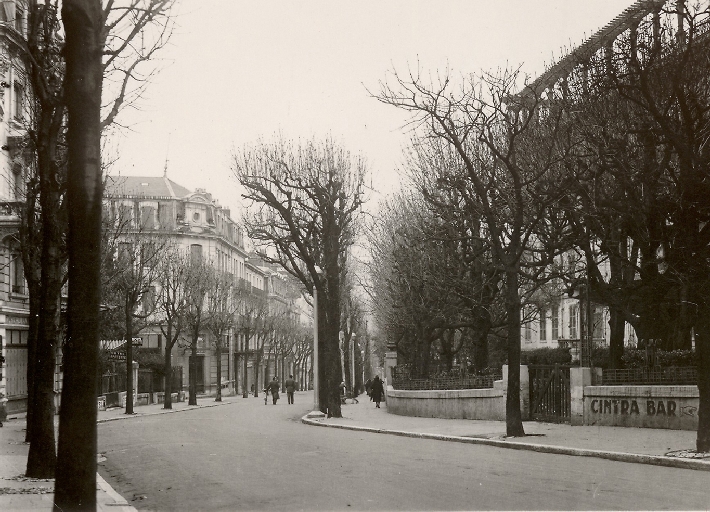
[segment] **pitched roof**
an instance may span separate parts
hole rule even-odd
[[[166,177],[115,176],[108,176],[106,186],[106,194],[116,196],[150,197],[181,198],[188,196],[192,193],[190,190],[174,182]]]

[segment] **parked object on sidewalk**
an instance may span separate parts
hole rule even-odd
[[[380,376],[375,376],[372,382],[371,389],[371,396],[372,400],[376,403],[376,407],[380,409],[380,402],[382,401],[382,397],[384,393],[384,388],[382,382],[379,377]]]

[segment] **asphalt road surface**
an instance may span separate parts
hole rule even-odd
[[[246,398],[229,405],[104,423],[98,426],[99,450],[107,459],[99,465],[99,473],[138,510],[488,510],[647,510],[654,509],[707,510],[710,505],[710,476],[708,472],[615,462],[590,458],[574,457],[310,426],[300,423],[300,418],[310,410],[311,394],[297,393],[295,406],[282,400],[275,406],[265,406],[262,398]]]

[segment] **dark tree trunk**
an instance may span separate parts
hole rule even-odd
[[[100,296],[102,185],[100,155],[100,120],[102,73],[102,58],[101,33],[103,28],[101,2],[97,0],[63,0],[62,12],[66,40],[63,52],[66,62],[65,92],[68,109],[68,196],[69,228],[68,232],[69,290],[67,336],[64,357],[64,379],[60,418],[57,466],[62,469],[56,474],[54,511],[96,510],[97,382],[99,341],[98,330]]]
[[[217,376],[217,389],[215,401],[220,402],[222,401],[222,394],[221,389],[222,387],[221,382],[222,370],[221,357],[222,353],[221,340],[221,336],[220,336],[215,352],[217,363],[217,370],[216,368]]]
[[[699,405],[698,418],[699,418],[696,442],[696,451],[705,453],[710,451],[710,308],[705,308],[699,314],[697,323],[696,344],[696,351],[698,374]]]
[[[624,352],[625,323],[624,316],[618,308],[610,307],[610,314],[609,322],[610,332],[610,339],[609,343],[610,349],[610,356],[609,361],[611,369],[621,369],[623,365],[622,359]]]
[[[191,349],[189,379],[189,398],[188,405],[197,405],[196,394],[197,396],[197,358],[198,332],[194,330],[191,345]]]
[[[249,390],[248,389],[248,376],[247,372],[248,368],[248,335],[244,333],[244,350],[242,356],[243,369],[242,372],[243,398],[247,398]]]
[[[172,409],[172,372],[171,353],[173,345],[172,338],[172,326],[168,325],[166,336],[166,342],[164,356],[164,372],[165,376],[164,389],[164,409]]]
[[[133,348],[132,344],[133,322],[133,308],[132,304],[126,304],[125,315],[125,326],[126,332],[125,336],[126,356],[126,403],[125,414],[134,414],[133,399],[134,384],[133,377]]]
[[[506,270],[506,291],[507,335],[508,374],[506,408],[506,436],[511,437],[519,437],[525,435],[520,407],[520,372],[521,350],[520,340],[521,304],[520,300],[517,269]]]
[[[29,301],[28,336],[28,355],[27,376],[28,402],[26,421],[26,431],[25,442],[31,443],[32,433],[34,421],[34,411],[35,407],[34,394],[34,374],[36,369],[37,351],[39,324],[39,287],[35,285],[34,290],[30,288]]]

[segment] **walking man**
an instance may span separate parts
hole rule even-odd
[[[273,379],[269,384],[267,389],[271,392],[272,397],[273,405],[276,405],[277,401],[279,398],[279,384],[277,378],[278,377],[273,377]]]
[[[294,393],[296,388],[296,384],[293,379],[293,375],[289,375],[289,378],[285,382],[285,386],[287,394],[288,404],[294,404]]]

